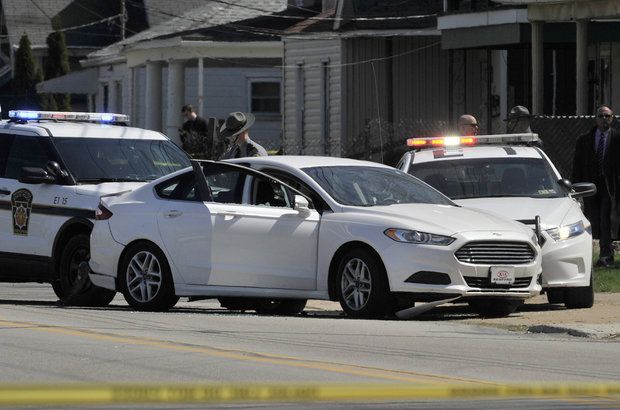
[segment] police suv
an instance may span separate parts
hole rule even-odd
[[[572,184],[561,176],[550,160],[539,147],[540,143],[537,134],[508,134],[504,135],[484,135],[469,137],[413,138],[407,140],[407,145],[414,148],[402,157],[397,167],[421,179],[461,205],[495,213],[528,224],[538,232],[542,251],[542,285],[550,303],[563,303],[570,308],[590,308],[593,304],[592,273],[592,239],[590,223],[583,214],[577,198],[594,195],[596,191],[594,184],[586,183]]]
[[[188,156],[165,136],[157,132],[125,126],[129,119],[126,115],[102,113],[25,111],[9,111],[9,121],[0,121],[0,282],[49,282],[62,302],[79,305],[106,305],[114,296],[114,292],[96,287],[89,282],[87,272],[80,276],[80,269],[88,269],[89,249],[89,237],[97,212],[100,197],[132,189],[145,183],[190,165]]]

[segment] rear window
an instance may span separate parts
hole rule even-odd
[[[78,182],[86,183],[116,181],[149,181],[190,166],[190,162],[188,156],[172,142],[168,140],[122,139],[100,138],[69,138],[55,137],[54,142],[64,162]]]
[[[546,161],[538,158],[477,158],[475,159],[455,159],[413,164],[410,166],[409,173],[422,180],[452,199],[461,199],[491,197],[512,197],[554,198],[566,196],[567,192],[558,184],[555,174]]]

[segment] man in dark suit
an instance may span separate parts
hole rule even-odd
[[[596,127],[590,132],[579,137],[576,144],[573,166],[572,182],[592,182],[596,184],[597,193],[594,197],[584,198],[584,212],[592,225],[593,237],[599,239],[600,247],[600,254],[596,266],[610,267],[614,262],[614,250],[612,244],[612,205],[615,195],[615,177],[617,173],[617,163],[620,159],[620,135],[611,128],[614,113],[608,106],[600,106],[596,112]]]

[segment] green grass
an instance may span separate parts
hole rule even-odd
[[[593,277],[593,286],[595,292],[620,292],[620,263],[616,262],[613,267],[607,268],[594,268]],[[598,255],[596,252],[593,256],[593,260],[595,263],[598,259]]]

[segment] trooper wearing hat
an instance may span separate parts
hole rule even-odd
[[[240,112],[232,112],[228,117],[220,130],[220,135],[224,138],[229,138],[230,144],[228,149],[221,155],[219,159],[226,159],[246,157],[264,156],[268,155],[265,149],[260,145],[249,138],[248,129],[253,125],[255,118],[253,114]]]
[[[507,122],[507,133],[511,134],[522,133],[532,133],[530,126],[530,119],[532,116],[527,108],[521,105],[517,105],[511,109],[506,119],[503,120]]]

